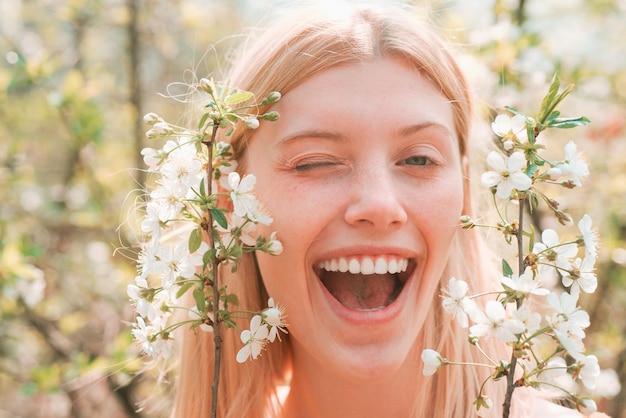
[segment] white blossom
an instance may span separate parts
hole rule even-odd
[[[285,317],[284,310],[280,305],[275,304],[273,298],[268,298],[268,308],[263,311],[262,316],[263,320],[269,327],[269,332],[267,338],[272,343],[278,335],[280,341],[280,335],[277,331],[281,331],[287,334],[286,325],[284,321]]]
[[[598,358],[594,355],[588,355],[578,359],[578,361],[581,367],[578,375],[581,380],[586,388],[590,389],[594,389],[596,385],[596,380],[600,375],[600,368],[598,362]]]
[[[141,277],[145,279],[150,275],[160,273],[167,267],[158,259],[157,254],[160,250],[160,244],[158,240],[153,240],[148,243],[143,244],[137,259],[138,271]]]
[[[515,291],[518,296],[526,296],[530,294],[544,296],[550,293],[549,289],[542,288],[541,284],[537,278],[533,278],[533,274],[531,269],[528,267],[522,275],[518,276],[514,274],[511,276],[506,276],[501,279],[501,283],[507,287]]]
[[[157,292],[153,289],[150,288],[145,278],[138,276],[135,279],[135,284],[129,284],[127,287],[127,294],[132,302],[135,304],[135,308],[137,312],[141,317],[146,318],[151,322],[156,320],[159,315],[163,312],[162,306],[167,303],[169,296],[166,292]]]
[[[491,300],[486,303],[484,316],[481,311],[475,320],[476,324],[470,327],[470,336],[475,337],[494,336],[501,341],[506,343],[517,341],[517,335],[525,332],[525,326],[520,320],[516,319],[508,318],[504,306],[499,301]]]
[[[585,253],[587,257],[587,255],[596,256],[597,250],[598,232],[596,228],[592,228],[592,220],[589,215],[585,214],[578,223],[578,227],[581,233],[585,248]]]
[[[522,305],[512,313],[514,318],[520,321],[524,326],[525,330],[528,334],[532,334],[540,329],[542,317],[539,313],[532,311],[529,306]]]
[[[267,341],[267,337],[269,336],[269,329],[267,324],[263,323],[261,315],[254,315],[250,322],[250,329],[242,331],[240,335],[241,341],[245,344],[239,351],[236,356],[236,362],[243,363],[250,358],[255,359],[259,356]]]
[[[493,150],[487,157],[487,164],[494,170],[483,173],[481,179],[482,184],[486,187],[496,187],[496,197],[503,199],[509,199],[513,190],[526,191],[532,186],[532,181],[523,170],[526,164],[526,160],[523,153],[519,152],[515,152],[508,158]]]
[[[544,369],[540,372],[539,376],[542,382],[550,384],[554,384],[558,385],[558,381],[567,374],[568,367],[566,362],[564,358],[560,357],[552,357],[547,363]]]
[[[547,297],[548,302],[555,312],[550,316],[546,317],[549,324],[561,344],[571,356],[577,359],[581,357],[584,350],[584,345],[582,341],[585,336],[585,330],[590,324],[589,315],[577,305],[578,296],[564,292],[559,296],[555,293],[550,293]]]
[[[577,296],[562,292],[559,297],[556,293],[551,293],[546,297],[549,303],[555,312],[551,320],[552,328],[557,329],[561,329],[573,331],[574,333],[582,338],[585,336],[584,329],[590,325],[590,321],[588,313],[581,309],[577,304]]]
[[[428,376],[435,374],[444,363],[444,361],[440,354],[436,351],[431,349],[424,349],[421,356],[424,366],[423,371],[423,375]]]
[[[582,186],[582,178],[589,176],[589,170],[582,153],[577,153],[577,148],[574,142],[570,141],[566,145],[564,149],[565,153],[565,161],[557,165],[564,175],[571,175],[571,180],[574,185],[580,187]]]
[[[562,244],[556,231],[552,229],[545,229],[541,234],[542,242],[535,243],[533,249],[533,253],[537,254],[541,261],[547,262],[556,266],[556,268],[566,271],[571,269],[571,265],[572,261],[578,252],[578,246],[574,243],[568,243]]]
[[[591,254],[582,258],[584,259],[578,258],[571,264],[571,270],[564,272],[562,282],[565,287],[571,287],[571,293],[577,293],[580,291],[587,293],[594,293],[597,287],[597,277],[594,271],[595,259]]]
[[[492,129],[495,134],[502,138],[511,134],[516,136],[518,140],[523,141],[527,140],[526,118],[522,115],[515,115],[511,117],[505,114],[501,114],[496,117],[492,123]]]
[[[162,175],[169,180],[175,183],[180,183],[180,190],[185,190],[195,185],[199,182],[199,178],[203,173],[203,163],[197,157],[195,152],[189,152],[188,147],[178,148],[173,152],[162,166],[161,171]]]
[[[231,172],[228,176],[228,180],[231,191],[230,196],[234,206],[234,213],[241,218],[246,217],[252,221],[267,225],[272,222],[271,217],[264,213],[262,208],[253,192],[254,187],[256,183],[256,179],[254,175],[248,174],[241,178],[237,172]]]
[[[451,314],[454,319],[456,319],[461,327],[466,328],[469,326],[468,314],[473,314],[477,309],[474,301],[467,296],[468,288],[468,284],[464,281],[451,277],[448,284],[448,290],[444,289],[444,293],[448,296],[443,297],[442,305],[446,313]]]
[[[202,256],[208,248],[207,244],[203,242],[198,250],[194,254],[189,254],[187,242],[182,241],[172,246],[165,246],[160,249],[158,256],[165,267],[161,275],[163,288],[167,290],[171,289],[178,277],[186,278],[188,279],[193,277],[196,271],[196,268],[202,265]]]
[[[143,155],[143,159],[144,163],[148,166],[149,171],[153,172],[158,171],[158,166],[166,156],[163,152],[152,148],[145,148],[141,150],[141,155]]]
[[[159,214],[159,219],[164,222],[165,222],[181,218],[181,212],[184,207],[183,199],[187,193],[188,189],[177,182],[171,181],[165,181],[161,180],[158,188],[155,188],[150,194],[151,199],[157,205]]]
[[[172,348],[171,339],[165,339],[163,333],[164,327],[164,323],[160,321],[155,321],[147,325],[143,318],[139,316],[136,319],[136,325],[131,331],[135,338],[141,345],[143,351],[155,359],[160,357],[165,359],[170,357]]]
[[[159,217],[160,213],[160,209],[157,203],[151,201],[147,204],[146,209],[146,215],[142,221],[141,226],[142,232],[149,234],[155,239],[159,239],[161,232],[161,223]]]

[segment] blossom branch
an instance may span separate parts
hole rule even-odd
[[[266,344],[280,338],[279,332],[287,332],[282,308],[270,298],[266,309],[260,312],[231,311],[230,306],[238,304],[238,296],[228,293],[225,285],[219,284],[220,269],[228,263],[234,272],[244,251],[261,251],[276,255],[283,251],[274,231],[269,237],[253,236],[258,223],[268,225],[273,221],[256,199],[253,189],[256,180],[253,175],[240,176],[236,171],[237,162],[231,159],[230,144],[216,142],[218,130],[225,129],[228,137],[239,123],[249,129],[257,129],[260,120],[275,121],[279,116],[274,110],[259,115],[259,107],[276,103],[280,98],[279,92],[273,92],[256,104],[254,94],[201,78],[198,90],[211,96],[194,131],[167,122],[154,113],[147,114],[143,119],[151,127],[146,134],[151,139],[168,139],[161,149],[146,148],[141,152],[150,172],[160,175],[149,195],[145,216],[140,229],[150,237],[142,246],[138,259],[138,277],[126,290],[138,313],[133,334],[141,344],[142,350],[159,362],[169,357],[173,330],[188,324],[191,329],[214,333],[214,372],[211,392],[212,400],[210,417],[216,417],[224,331],[225,327],[239,329],[234,320],[246,314],[251,318],[250,329],[241,331],[240,337],[244,345],[236,356],[239,362],[257,358]],[[187,310],[189,319],[170,324],[170,315],[175,308]],[[178,300],[191,289],[195,304],[192,308],[178,305]],[[232,211],[220,206],[228,197],[232,203]],[[183,224],[194,225],[185,237]],[[218,181],[226,192],[216,191]]]
[[[590,123],[586,117],[562,118],[556,107],[572,89],[569,85],[561,93],[559,80],[555,77],[535,119],[507,106],[513,116],[497,115],[491,128],[499,138],[498,149],[487,156],[488,171],[482,174],[480,183],[491,189],[498,220],[495,225],[479,225],[467,216],[461,216],[461,228],[466,229],[482,226],[500,231],[507,243],[517,245],[517,274],[506,260],[502,260],[501,290],[484,292],[480,295],[496,294],[495,300],[489,300],[482,309],[468,292],[468,283],[452,277],[443,296],[443,308],[464,328],[469,328],[470,341],[484,357],[489,358],[479,344],[479,339],[493,337],[512,349],[509,361],[492,362],[494,371],[483,384],[475,401],[477,409],[491,407],[491,402],[483,392],[487,380],[498,380],[506,376],[506,390],[502,405],[503,418],[509,418],[513,394],[517,387],[560,386],[555,379],[563,373],[591,388],[600,372],[596,356],[584,354],[584,331],[589,325],[589,315],[577,305],[580,292],[592,293],[598,287],[594,270],[597,234],[591,227],[591,220],[587,214],[578,223],[579,233],[575,240],[561,241],[556,231],[549,229],[543,231],[539,242],[532,227],[526,232],[526,210],[534,211],[542,201],[562,225],[569,225],[573,217],[559,209],[558,201],[547,196],[539,185],[560,186],[567,189],[581,186],[583,178],[589,174],[588,167],[573,142],[566,143],[564,160],[552,161],[541,155],[547,147],[538,141],[538,136],[548,128],[572,128]],[[434,374],[440,367],[463,363],[444,360],[437,352],[427,349],[423,353],[424,375]],[[560,294],[542,287],[541,278],[547,274],[559,275],[566,291]],[[563,390],[586,415],[595,411],[595,404],[591,399]],[[533,312],[530,297],[546,297],[547,314]],[[511,221],[509,209],[517,205],[517,213]],[[566,365],[565,356],[575,360],[571,365]],[[578,256],[579,248],[584,248],[584,255]],[[537,339],[543,336],[550,337],[538,343]],[[524,247],[525,239],[529,242],[528,251]],[[554,348],[551,352],[548,346],[551,340]]]

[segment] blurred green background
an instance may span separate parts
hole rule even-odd
[[[289,3],[284,1],[206,0],[0,0],[0,417],[160,417],[169,406],[169,397],[158,393],[154,382],[172,380],[168,374],[140,373],[142,364],[128,324],[135,316],[126,294],[126,286],[133,282],[137,216],[134,209],[145,178],[139,150],[148,144],[141,118],[145,112],[156,112],[172,122],[182,117],[185,106],[163,96],[177,93],[176,82],[188,80],[192,73],[219,77],[242,33],[270,8],[278,10]],[[581,302],[593,320],[585,343],[606,370],[593,394],[601,407],[616,418],[626,415],[626,251],[626,0],[442,0],[412,2],[431,9],[433,19],[465,53],[463,60],[481,102],[497,108],[510,104],[527,113],[536,109],[555,71],[565,83],[574,82],[578,87],[562,108],[565,116],[587,115],[594,123],[554,139],[559,153],[566,140],[574,139],[589,161],[592,174],[582,189],[564,195],[560,206],[578,218],[588,212],[601,231],[602,243],[598,268],[599,290],[593,295],[584,295]],[[554,227],[554,219],[539,212],[534,220],[539,228]]]

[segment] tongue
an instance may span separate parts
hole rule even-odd
[[[386,306],[391,302],[397,280],[395,276],[390,274],[382,275],[367,275],[333,272],[324,272],[321,277],[322,281],[331,294],[341,303],[348,308],[358,310],[372,310],[382,308]]]

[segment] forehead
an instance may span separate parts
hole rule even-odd
[[[348,125],[352,122],[362,127],[364,123],[371,128],[394,125],[401,129],[406,126],[422,123],[435,123],[446,127],[451,133],[455,133],[453,109],[449,102],[428,79],[403,61],[389,58],[383,58],[368,62],[345,64],[325,70],[308,79],[286,94],[276,107],[282,116],[276,126],[285,129],[307,126],[333,126],[339,124]]]

